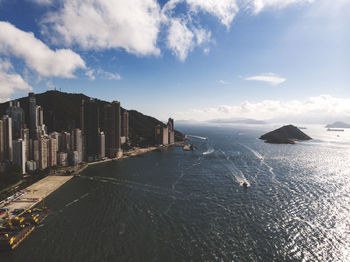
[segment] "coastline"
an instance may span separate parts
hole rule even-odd
[[[163,146],[154,146],[143,148],[137,148],[128,151],[124,153],[122,157],[118,158],[110,158],[94,162],[86,163],[86,164],[74,167],[68,167],[68,169],[73,169],[70,175],[54,175],[62,171],[67,170],[67,167],[56,171],[50,174],[25,188],[10,196],[6,199],[0,202],[0,207],[10,208],[10,212],[16,209],[22,209],[27,210],[32,208],[63,185],[74,177],[78,175],[83,171],[90,166],[100,164],[107,162],[121,160],[145,154],[152,151],[159,150],[181,145],[184,142],[176,142],[175,144]],[[0,215],[0,221],[4,216],[5,215]],[[14,199],[6,200],[10,198]]]

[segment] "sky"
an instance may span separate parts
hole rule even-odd
[[[81,93],[108,101],[119,100],[124,108],[137,110],[165,121],[169,116],[179,120],[243,119],[274,120],[286,119],[293,121],[311,123],[322,123],[333,120],[350,121],[350,0],[132,0],[0,0],[0,102],[24,96],[29,92],[41,93],[55,88],[64,92]]]

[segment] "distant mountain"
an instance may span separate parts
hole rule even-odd
[[[260,137],[260,139],[265,140],[266,143],[287,144],[293,144],[298,140],[308,140],[313,139],[307,135],[301,131],[301,130],[296,127],[292,125],[287,125],[280,128],[265,134]]]
[[[214,119],[215,120],[211,120],[208,122],[215,123],[219,123],[236,124],[267,124],[266,122],[261,120],[247,119]]]
[[[83,99],[88,101],[89,97],[83,94],[75,94],[56,91],[47,91],[47,92],[35,95],[37,105],[43,106],[44,112],[44,122],[48,127],[48,132],[56,131],[60,132],[65,130],[69,131],[80,126],[80,106]],[[156,143],[155,138],[155,126],[159,124],[164,125],[163,123],[155,118],[143,114],[135,110],[128,110],[129,114],[129,130],[130,140],[133,146],[142,146],[153,145]],[[102,130],[104,129],[104,106],[110,102],[96,99],[99,106],[99,123]],[[29,116],[28,101],[28,97],[22,97],[24,98],[17,99],[25,112],[25,118],[28,126]],[[0,115],[5,114],[10,102],[0,103]],[[175,130],[175,138],[177,141],[183,139],[183,134]],[[121,108],[122,112],[127,109]]]
[[[345,123],[340,121],[336,121],[338,122],[333,122],[335,123],[331,124],[326,125],[326,128],[350,128],[350,124]]]

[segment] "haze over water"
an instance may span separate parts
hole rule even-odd
[[[314,140],[291,145],[270,145],[256,139],[267,130],[233,127],[196,127],[184,126],[179,129],[185,133],[210,138],[205,140],[193,136],[192,141],[199,149],[194,152],[185,152],[179,147],[147,154],[139,157],[92,166],[46,199],[46,203],[53,212],[14,252],[3,254],[1,261],[197,261],[347,261],[350,256],[350,139],[349,132],[326,132],[324,128],[314,127],[305,130]],[[247,190],[240,185],[245,180],[251,185]]]

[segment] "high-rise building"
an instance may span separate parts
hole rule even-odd
[[[44,169],[48,167],[48,144],[47,146],[49,139],[46,137],[40,137],[38,141],[39,141],[39,167],[40,169]]]
[[[37,166],[39,169],[39,160],[40,156],[39,145],[39,140],[32,140],[33,147],[32,145],[33,151],[33,160],[37,162]]]
[[[7,108],[6,113],[12,120],[12,130],[13,134],[12,135],[14,139],[16,139],[20,137],[20,131],[24,126],[24,111],[20,106],[20,102],[18,101],[10,101],[9,103],[9,107]]]
[[[99,135],[99,156],[100,158],[104,158],[105,156],[105,137],[104,132],[100,132]]]
[[[25,174],[26,169],[25,167],[26,159],[26,155],[25,150],[26,150],[25,146],[25,142],[21,139],[18,139],[13,141],[13,153],[14,157],[13,158],[13,162],[21,167],[22,174]]]
[[[60,143],[61,142],[59,146],[59,151],[62,152],[69,152],[71,149],[71,134],[68,132],[61,132],[61,139]]]
[[[58,164],[61,166],[68,166],[69,162],[68,161],[68,153],[66,152],[59,152],[58,155]]]
[[[47,134],[47,128],[44,123],[44,121],[43,108],[40,106],[36,106],[36,132],[35,136],[37,137],[46,136]]]
[[[36,134],[37,128],[36,122],[37,124],[37,117],[36,112],[37,114],[36,105],[36,99],[34,93],[30,92],[32,93],[29,93],[29,126],[30,138],[35,139],[36,139]]]
[[[22,128],[20,131],[20,137],[23,141],[25,144],[25,148],[26,160],[29,160],[30,158],[30,148],[29,133],[29,129],[27,128]]]
[[[4,115],[2,119],[3,130],[2,135],[1,141],[3,144],[3,155],[4,159],[2,160],[6,160],[13,161],[12,133],[12,120],[8,115]]]
[[[36,125],[37,127],[40,126],[44,125],[43,112],[43,108],[40,106],[36,106]]]
[[[51,134],[50,132],[50,137],[55,139],[56,143],[56,146],[58,152],[60,149],[60,145],[62,142],[62,137],[61,133],[56,132],[52,132]]]
[[[162,145],[167,145],[169,143],[168,132],[168,127],[165,127],[161,125],[157,125],[155,128],[155,139],[157,144]]]
[[[4,128],[3,121],[4,120],[0,119],[0,162],[4,161],[5,159],[5,143]]]
[[[51,137],[50,137],[48,141],[48,166],[56,166],[57,164],[57,150],[58,152],[57,144],[57,140],[55,138]]]
[[[69,160],[70,164],[75,166],[76,165],[80,162],[79,161],[78,151],[70,151],[69,154]]]
[[[121,151],[120,147],[121,143],[120,144],[121,130],[121,122],[120,103],[117,101],[113,101],[112,103],[105,106],[104,111],[105,109],[104,124],[104,129],[106,144],[106,155],[113,158],[118,156],[118,155]]]
[[[83,150],[84,160],[88,161],[92,161],[98,158],[99,153],[98,146],[99,124],[99,113],[98,104],[95,99],[91,99],[87,101],[83,100],[81,106],[81,127],[83,138]]]
[[[37,169],[37,162],[33,160],[28,161],[26,163],[26,167],[27,171],[33,171]]]
[[[129,136],[129,115],[127,110],[123,110],[125,111],[122,114],[121,124],[122,124],[121,132],[121,136],[125,137],[127,140]]]
[[[169,117],[167,125],[168,131],[168,144],[174,144],[175,140],[174,122],[174,121],[171,117],[170,119]]]
[[[77,128],[72,131],[71,139],[72,141],[72,150],[78,152],[78,163],[81,163],[83,159],[83,149],[82,145],[83,143],[82,136],[82,131],[79,129]]]

